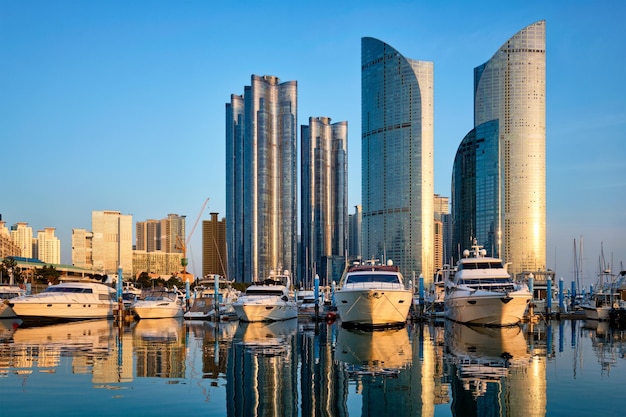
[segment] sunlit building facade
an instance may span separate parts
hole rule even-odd
[[[223,217],[220,221],[218,218],[218,213],[212,211],[210,221],[202,221],[202,277],[215,274],[226,277],[226,221]]]
[[[452,196],[455,230],[455,244],[467,249],[473,237],[490,252],[511,263],[510,271],[515,274],[524,271],[542,269],[546,267],[546,97],[546,21],[539,21],[521,30],[500,47],[490,60],[474,69],[474,128],[462,141],[455,158],[452,179]]]
[[[61,242],[55,235],[55,228],[51,227],[47,227],[43,230],[39,230],[37,234],[35,247],[37,252],[35,257],[45,263],[57,264],[61,264]]]
[[[434,271],[434,234],[433,199],[434,195],[433,92],[434,84],[433,63],[406,58],[388,44],[373,38],[365,37],[362,41],[362,153],[363,257],[384,260],[393,260],[405,276],[423,274],[427,283],[432,282]]]
[[[112,275],[117,276],[119,267],[122,267],[123,276],[128,277],[132,275],[133,264],[132,237],[132,215],[125,215],[118,211],[92,211],[92,255],[94,272],[105,275]]]
[[[296,265],[297,249],[297,81],[280,82],[278,77],[251,75],[251,85],[244,87],[244,95],[231,95],[231,102],[226,104],[226,217],[228,257],[228,278],[241,282],[250,282],[265,278],[273,270],[287,270],[293,274]]]
[[[326,271],[322,266],[331,256],[345,257],[348,237],[348,220],[347,201],[348,197],[347,180],[347,121],[332,123],[329,117],[309,117],[309,125],[301,126],[301,246],[302,275],[298,278],[305,287],[312,288],[315,272],[319,275],[322,283],[330,284]]]

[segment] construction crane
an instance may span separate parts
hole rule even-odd
[[[182,278],[183,282],[187,281],[192,282],[193,280],[193,276],[190,277],[187,271],[188,260],[187,257],[187,248],[190,240],[196,228],[207,205],[209,200],[208,197],[204,202],[200,211],[194,223],[192,228],[185,241],[184,242],[179,234],[177,237],[177,242],[176,249],[181,250],[182,254],[181,263],[182,268],[183,266]]]

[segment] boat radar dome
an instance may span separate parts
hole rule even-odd
[[[389,259],[388,261],[387,259],[387,266],[392,266],[393,264],[393,260]]]
[[[487,252],[486,249],[481,249],[480,253],[483,257],[486,256]]]
[[[465,249],[463,252],[463,256],[465,257],[468,257],[469,255],[469,250]]]

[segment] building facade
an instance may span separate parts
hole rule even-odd
[[[218,220],[218,213],[212,212],[210,221],[202,221],[202,277],[216,274],[226,278],[226,219]]]
[[[93,270],[93,232],[80,228],[74,228],[72,231],[72,265],[82,268]],[[98,272],[102,274],[102,271]]]
[[[296,266],[297,246],[297,81],[280,82],[278,77],[251,75],[251,86],[245,86],[243,95],[231,95],[231,102],[226,104],[226,207],[228,262],[228,277],[239,282],[250,282],[265,278],[273,270],[288,270],[293,274]]]
[[[5,221],[1,220],[1,214],[0,217],[0,258],[4,258],[10,256],[20,256],[21,251],[18,245],[12,240],[10,232],[6,225]]]
[[[392,259],[406,277],[423,274],[426,283],[432,283],[434,274],[433,219],[434,173],[434,134],[433,63],[406,58],[388,44],[373,38],[362,38],[362,154],[363,258]]]
[[[186,217],[175,214],[169,214],[164,219],[149,219],[135,224],[136,235],[135,246],[133,253],[133,276],[137,277],[142,273],[147,273],[151,276],[167,279],[173,276],[178,276],[182,277],[183,271],[182,261],[185,238],[185,224]]]
[[[117,211],[92,211],[92,249],[93,269],[95,273],[113,276],[117,276],[118,268],[122,267],[123,276],[128,277],[132,275],[133,262],[132,237],[132,215],[124,215]]]
[[[347,181],[347,152],[348,126],[346,121],[334,123],[327,117],[309,117],[309,125],[301,126],[301,252],[301,273],[299,279],[301,286],[312,289],[315,275],[319,275],[322,284],[329,285],[336,276],[329,276],[328,269],[322,269],[322,260],[331,257],[338,257],[345,259],[347,247],[348,229],[348,221],[347,200],[348,196]]]
[[[61,242],[55,235],[55,228],[51,227],[46,227],[45,229],[37,232],[37,237],[35,241],[36,253],[35,257],[45,263],[60,264],[61,262]]]
[[[509,269],[514,274],[524,271],[545,269],[546,263],[546,74],[546,21],[539,21],[521,30],[502,45],[489,61],[474,69],[474,128],[461,142],[454,161],[452,180],[452,192],[455,244],[463,249],[468,247],[474,237],[492,254],[512,263]]]
[[[349,214],[348,247],[348,255],[349,259],[353,260],[358,259],[362,259],[362,205],[356,205],[354,213]]]
[[[14,243],[20,250],[20,256],[26,258],[33,258],[33,232],[32,227],[29,226],[27,222],[19,222],[11,226],[10,232],[11,238]]]

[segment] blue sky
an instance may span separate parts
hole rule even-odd
[[[169,212],[188,216],[188,231],[198,217],[209,219],[209,211],[225,216],[225,104],[232,94],[242,94],[253,73],[298,81],[298,124],[308,124],[308,117],[327,116],[335,121],[349,121],[349,199],[352,206],[360,203],[360,43],[363,36],[377,37],[410,58],[434,62],[435,86],[435,192],[450,197],[451,167],[458,144],[473,125],[473,68],[489,60],[499,46],[524,27],[544,18],[547,22],[547,264],[569,283],[573,275],[573,241],[584,237],[585,284],[591,284],[598,270],[601,241],[607,262],[613,261],[615,271],[626,261],[626,92],[625,84],[626,3],[622,1],[368,1],[264,2],[242,1],[34,1],[4,0],[0,2],[0,135],[3,190],[0,211],[8,226],[25,220],[35,231],[53,226],[62,242],[62,263],[71,263],[71,228],[91,229],[91,210],[114,210],[133,215],[133,222],[166,217]],[[197,228],[190,242],[190,270],[201,274],[201,229]],[[211,198],[206,209],[201,213],[205,198]]]

